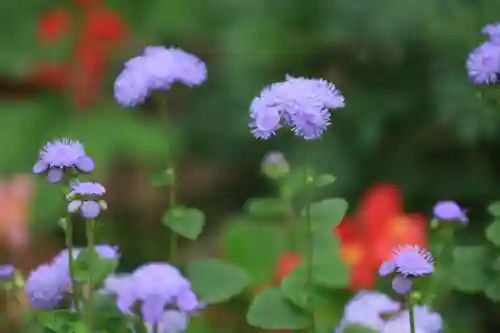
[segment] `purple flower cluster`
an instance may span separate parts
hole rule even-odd
[[[264,88],[259,96],[253,99],[250,108],[250,116],[252,120],[250,124],[254,136],[259,139],[267,139],[276,134],[276,131],[284,126],[288,126],[294,134],[307,140],[319,139],[330,124],[330,109],[341,108],[345,106],[345,99],[334,85],[325,80],[286,76],[285,81],[273,84]]]
[[[334,333],[342,333],[345,326],[351,324],[361,325],[382,333],[410,333],[409,320],[409,314],[408,310],[403,310],[402,305],[398,302],[381,293],[373,291],[361,291],[345,306],[343,317],[339,326]],[[426,306],[414,306],[416,333],[438,333],[442,331],[443,325],[442,317],[437,313],[432,311]]]
[[[124,314],[133,314],[134,305],[140,304],[140,308],[141,316],[148,325],[160,325],[164,332],[173,332],[171,324],[180,329],[187,325],[187,316],[204,307],[192,290],[191,284],[181,273],[177,268],[166,263],[148,263],[136,269],[132,274],[121,276],[110,276],[105,283],[105,288],[104,293],[116,295],[117,301],[117,306]]]
[[[468,57],[466,64],[468,74],[473,83],[478,84],[495,84],[499,82],[500,74],[500,21],[499,23],[492,24],[485,26],[481,31],[490,38],[471,52]]]
[[[433,209],[433,214],[435,219],[442,221],[447,221],[452,222],[457,221],[467,225],[468,221],[468,218],[466,214],[466,210],[459,206],[456,202],[448,200],[449,201],[441,201],[436,204]]]
[[[98,217],[102,209],[106,209],[106,205],[104,201],[99,200],[106,192],[105,188],[101,184],[94,182],[76,182],[71,185],[71,191],[68,197],[70,201],[68,205],[68,212],[73,213],[79,211],[83,218],[89,220],[94,219]]]
[[[71,280],[69,270],[69,266],[68,249],[63,249],[50,263],[40,265],[30,273],[26,281],[25,290],[27,297],[32,307],[36,309],[52,309],[58,306],[71,286]],[[104,258],[118,258],[119,254],[117,247],[104,244],[95,246],[95,250]],[[73,249],[73,255],[75,259],[81,249]]]
[[[15,274],[15,268],[14,266],[9,264],[10,265],[0,265],[0,280],[9,280],[13,278]]]
[[[395,274],[392,284],[393,289],[400,294],[406,294],[412,289],[412,278],[430,275],[434,272],[434,265],[432,255],[424,249],[417,245],[404,245],[396,248],[391,259],[382,264],[379,270],[379,276],[386,276]]]
[[[146,47],[142,55],[132,58],[125,63],[124,69],[117,78],[114,85],[114,93],[116,101],[121,105],[125,107],[133,107],[144,102],[152,91],[161,91],[168,90],[172,84],[179,82],[188,86],[192,86],[199,85],[205,81],[207,74],[206,65],[197,57],[178,48],[172,47],[167,48],[162,46],[151,46]]]
[[[51,183],[57,183],[61,181],[65,175],[66,172],[72,169],[82,173],[90,173],[94,168],[94,163],[92,159],[86,155],[83,145],[78,141],[69,140],[64,138],[62,139],[57,139],[47,143],[43,148],[40,153],[39,159],[33,167],[33,172],[36,174],[47,173],[47,180]]]

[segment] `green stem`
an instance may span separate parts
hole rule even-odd
[[[178,236],[172,229],[169,236],[169,262],[174,265],[177,264]],[[173,165],[166,171],[170,176],[171,183],[170,184],[169,192],[170,206],[169,204],[170,209],[175,208],[176,204],[176,178],[175,169]]]
[[[304,179],[306,195],[306,208],[305,206],[306,214],[307,231],[306,240],[306,263],[307,277],[306,286],[309,293],[308,296],[308,303],[310,303],[311,298],[311,294],[313,287],[313,262],[314,258],[313,249],[313,231],[311,215],[311,198],[310,177],[308,171],[307,164],[304,168]],[[309,333],[315,333],[315,319],[314,312],[311,312],[310,322],[309,327]],[[307,160],[306,158],[303,163],[307,163]]]
[[[411,333],[415,333],[415,321],[414,308],[411,296],[411,293],[407,298],[407,305],[409,313],[409,317],[410,331]]]
[[[88,290],[86,311],[86,315],[87,323],[88,327],[91,332],[93,331],[93,297],[94,279],[92,267],[90,267],[88,274],[88,285],[87,283]],[[94,229],[95,225],[95,220],[87,220],[86,223],[86,229],[87,247],[89,253],[93,253],[95,250]]]
[[[77,283],[75,273],[74,262],[73,239],[73,226],[72,221],[69,215],[65,219],[65,241],[68,253],[68,262],[71,284],[71,292],[72,298],[75,308],[78,313],[80,312],[79,290]]]

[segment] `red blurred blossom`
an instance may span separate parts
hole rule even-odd
[[[69,32],[70,15],[67,10],[61,9],[55,9],[57,10],[50,11],[43,14],[38,23],[38,40],[41,45],[55,43],[59,41],[61,37]]]
[[[76,43],[73,50],[73,56],[67,64],[54,64],[40,63],[32,78],[36,83],[53,88],[67,89],[71,91],[76,105],[80,108],[85,108],[91,105],[98,98],[102,81],[106,72],[111,51],[125,39],[127,27],[118,13],[102,7],[101,1],[78,1],[78,4],[84,7],[82,20],[82,24],[79,28]],[[40,39],[40,44],[48,44],[41,41],[50,40],[52,44],[60,40],[62,27],[68,28],[70,17],[68,13],[60,9],[56,9],[43,14],[39,26],[39,35],[44,37]],[[61,24],[61,17],[66,17],[66,21]],[[54,17],[59,18],[58,22]],[[50,23],[42,23],[46,21]]]
[[[397,245],[410,243],[425,246],[427,241],[426,218],[419,214],[409,214],[404,212],[403,199],[399,190],[395,185],[386,183],[379,183],[370,188],[363,196],[357,213],[355,217],[346,216],[337,228],[332,232],[340,239],[341,245],[340,256],[350,267],[350,289],[357,290],[371,288],[375,281],[380,264],[391,256],[393,250]],[[291,272],[300,262],[300,258],[297,254],[286,252],[277,264],[276,277],[278,281]]]

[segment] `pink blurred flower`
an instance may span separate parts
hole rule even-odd
[[[7,180],[0,180],[0,239],[1,243],[6,244],[9,248],[18,250],[26,247],[29,241],[29,234],[28,219],[30,202],[33,196],[33,184],[29,175],[18,174]]]

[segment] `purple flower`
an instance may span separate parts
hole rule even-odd
[[[168,306],[171,310],[173,306],[179,311],[183,313],[192,313],[203,307],[192,290],[190,282],[183,276],[178,269],[166,263],[150,263],[140,267],[132,274],[120,280],[111,281],[111,292],[115,291],[117,296],[117,305],[120,310],[126,314],[130,314],[132,306],[139,301],[141,308],[141,313],[145,322],[151,325],[161,323],[165,311]]]
[[[465,224],[468,223],[468,218],[465,210],[460,207],[456,202],[452,201],[440,201],[434,206],[433,210],[433,214],[436,219],[443,221],[459,221]]]
[[[277,130],[284,126],[291,128],[295,135],[308,140],[316,139],[320,137],[330,124],[330,109],[341,108],[345,106],[344,98],[334,85],[323,79],[309,79],[300,77],[296,78],[287,75],[285,81],[273,84],[263,89],[260,95],[253,100],[250,107],[250,115],[252,119],[250,126],[255,137],[259,139],[267,139],[275,134]]]
[[[189,86],[199,85],[206,80],[207,72],[205,64],[197,57],[178,48],[172,47],[168,48],[161,46],[146,47],[142,55],[132,58],[125,63],[124,69],[115,81],[114,88],[114,92],[115,98],[120,105],[127,107],[132,107],[137,105],[143,103],[150,93],[155,90],[164,91],[169,89],[173,83],[179,82]]]
[[[437,333],[442,332],[443,326],[443,320],[440,314],[436,312],[431,311],[428,306],[414,306],[414,313],[416,326],[426,333]],[[405,310],[392,319],[391,321],[399,321],[409,323],[409,314],[408,310]],[[392,332],[391,330],[387,332]]]
[[[400,303],[379,292],[371,291],[361,291],[352,298],[345,307],[343,317],[340,325],[337,331],[340,333],[345,325],[354,324],[362,325],[380,332],[385,323],[381,316],[383,314],[389,314],[398,311],[401,307]]]
[[[387,322],[380,332],[383,333],[411,333],[410,324],[408,319],[404,320],[397,318],[396,319],[390,320]],[[415,326],[415,333],[430,333],[428,332],[427,332],[421,328],[416,324]]]
[[[63,298],[64,292],[68,285],[70,285],[70,280],[68,274],[55,265],[47,265],[45,264],[38,267],[31,272],[26,282],[25,289],[27,297],[32,307],[38,309],[51,309],[56,307]]]
[[[172,310],[168,310],[163,313],[161,320],[158,325],[157,333],[177,333],[186,331],[188,325],[189,319],[187,314],[182,312]],[[154,331],[152,325],[147,325],[147,333],[153,333]]]
[[[482,29],[482,33],[488,35],[490,39],[490,41],[496,43],[500,42],[500,22],[496,23],[487,25]]]
[[[80,211],[81,216],[85,219],[88,220],[94,219],[98,217],[102,209],[106,209],[106,203],[97,199],[105,194],[106,190],[101,184],[94,182],[79,182],[72,184],[72,192],[67,196],[71,200],[68,205],[68,212],[73,213]]]
[[[490,42],[485,42],[469,54],[466,65],[468,74],[471,80],[476,84],[490,84],[498,82],[498,76],[500,72],[500,45],[494,44]]]
[[[47,172],[47,178],[50,183],[57,183],[62,179],[66,170],[73,168],[80,172],[85,173],[91,172],[94,168],[94,163],[92,159],[85,154],[84,147],[80,142],[67,139],[56,139],[46,144],[40,153],[39,161],[33,166],[33,172],[36,174]]]
[[[379,269],[379,275],[384,276],[394,273],[397,273],[392,282],[392,286],[395,291],[401,294],[405,294],[411,290],[412,284],[411,278],[433,274],[434,270],[434,265],[432,256],[429,252],[417,245],[404,245],[396,248],[391,259],[383,263]]]
[[[13,265],[0,265],[0,280],[7,280],[11,279],[14,275],[15,273],[15,269]]]

